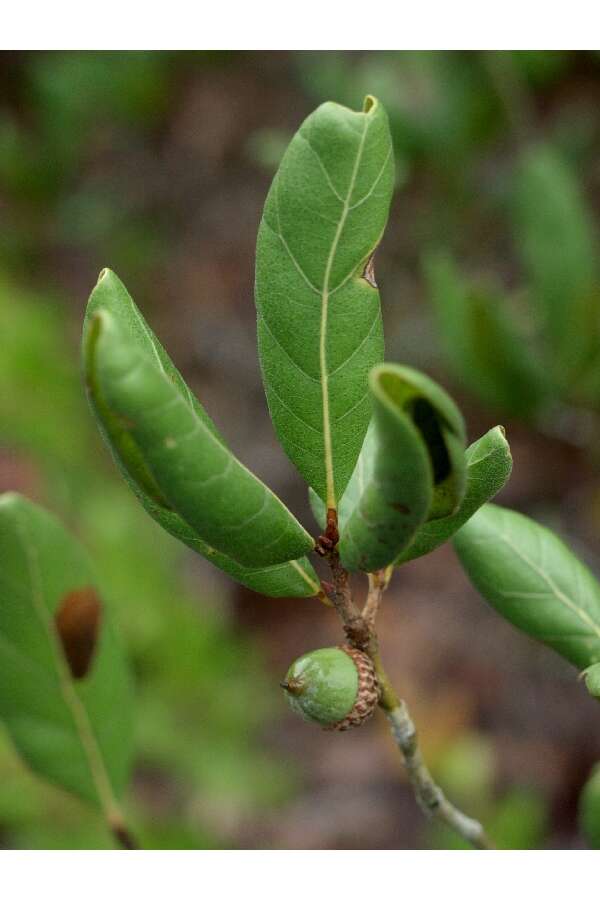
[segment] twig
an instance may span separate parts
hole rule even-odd
[[[382,665],[378,650],[375,650],[374,662],[382,692],[379,704],[389,721],[392,735],[401,753],[405,767],[419,806],[429,818],[436,818],[448,825],[477,849],[493,849],[493,845],[487,836],[483,827],[478,821],[469,817],[447,800],[442,790],[434,781],[419,748],[416,729],[405,702],[399,698],[394,690]]]
[[[121,849],[132,850],[139,850],[140,846],[124,822],[115,820],[109,823],[110,830],[114,838],[119,845]]]
[[[442,790],[434,781],[424,761],[418,745],[416,729],[404,701],[398,697],[384,669],[379,651],[378,639],[374,626],[375,618],[380,605],[383,593],[391,577],[391,568],[369,575],[369,594],[362,614],[355,603],[350,590],[348,573],[341,565],[336,547],[329,545],[330,538],[321,542],[322,555],[327,557],[333,576],[333,585],[328,585],[330,598],[341,619],[349,642],[369,655],[375,666],[381,691],[379,705],[390,723],[392,735],[401,753],[405,767],[419,805],[428,817],[436,818],[448,825],[477,849],[494,849],[481,823],[465,815],[448,801]]]
[[[376,617],[382,600],[383,594],[389,583],[393,569],[392,565],[387,568],[373,573],[368,573],[369,589],[367,599],[362,614],[370,629],[374,631]]]
[[[370,629],[362,614],[352,598],[348,572],[342,567],[336,545],[339,539],[337,524],[337,512],[331,509],[327,513],[327,527],[325,533],[319,537],[316,548],[318,553],[327,559],[333,576],[333,583],[323,583],[323,586],[342,621],[348,641],[354,646],[362,650],[366,650],[371,637]]]

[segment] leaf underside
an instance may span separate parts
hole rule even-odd
[[[181,455],[169,458],[174,448],[170,448],[158,465],[159,477],[156,468],[152,469],[149,455],[143,443],[135,434],[130,422],[109,405],[100,386],[95,358],[102,316],[113,325],[120,344],[126,344],[126,357],[147,372],[149,364],[154,366],[150,374],[152,384],[160,377],[160,389],[171,394],[167,401],[184,414],[189,423],[206,440],[212,439],[213,446],[232,457],[209,417],[187,386],[145,321],[122,283],[112,272],[105,270],[91,296],[86,315],[83,345],[84,365],[89,399],[101,431],[123,475],[148,513],[166,530],[239,582],[256,591],[271,596],[312,596],[320,590],[319,580],[307,559],[301,556],[302,549],[312,548],[312,541],[298,525],[301,548],[296,554],[298,558],[272,565],[257,565],[254,557],[250,565],[244,565],[203,538],[165,493],[170,493],[168,482],[175,464],[182,466],[177,473],[182,480],[181,491],[189,491],[184,481],[188,475],[187,463]],[[202,506],[201,490],[197,485],[191,495]],[[159,438],[163,442],[173,434],[160,431]],[[286,519],[296,522],[281,504]],[[156,399],[153,395],[150,400],[149,408],[155,407]],[[243,469],[253,482],[261,483]],[[241,532],[237,543],[243,542]],[[163,420],[155,428],[165,424]],[[195,518],[196,508],[191,511]]]
[[[335,508],[353,471],[371,415],[366,379],[371,368],[383,359],[383,341],[379,294],[375,284],[371,257],[380,240],[386,223],[393,186],[393,154],[386,114],[375,98],[368,98],[361,113],[327,102],[307,118],[290,144],[268,194],[257,240],[256,292],[259,354],[269,409],[278,436],[288,456],[328,507]]]
[[[128,781],[132,749],[132,691],[127,666],[104,608],[91,652],[74,681],[70,660],[66,657],[61,635],[55,617],[74,594],[87,597],[88,612],[100,603],[95,577],[86,555],[55,518],[17,494],[4,494],[0,499],[0,704],[0,715],[21,755],[36,773],[111,814]],[[74,633],[71,616],[71,640]]]
[[[486,600],[504,617],[521,630],[549,646],[581,669],[600,661],[600,585],[587,567],[577,559],[561,540],[546,528],[523,515],[488,503],[479,510],[455,536],[453,542],[460,561],[472,582]]]

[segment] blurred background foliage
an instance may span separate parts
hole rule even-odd
[[[459,846],[451,835],[423,823],[380,721],[344,737],[321,733],[292,718],[279,696],[278,680],[295,655],[340,640],[334,616],[310,601],[268,601],[232,584],[158,530],[122,484],[92,424],[79,377],[78,343],[84,305],[100,269],[107,264],[119,274],[238,454],[312,525],[303,488],[274,440],[259,379],[252,294],[254,241],[264,197],[285,145],[305,115],[326,98],[359,107],[366,92],[377,94],[389,112],[397,163],[397,193],[377,264],[387,336],[387,357],[421,367],[450,388],[466,412],[471,440],[499,421],[507,427],[516,469],[502,499],[558,529],[596,571],[600,572],[600,280],[597,231],[600,188],[600,55],[595,52],[271,52],[1,53],[0,58],[0,490],[19,490],[58,513],[92,552],[132,660],[137,682],[137,766],[128,806],[145,847],[403,848]],[[578,794],[600,753],[600,715],[567,665],[510,628],[475,597],[445,546],[425,562],[416,560],[397,575],[382,617],[383,648],[395,680],[412,705],[437,776],[452,796],[485,821],[500,847],[581,847],[578,815],[592,844],[598,840],[598,792],[592,785],[578,814]],[[31,848],[110,847],[95,814],[29,775],[0,731],[0,846]]]

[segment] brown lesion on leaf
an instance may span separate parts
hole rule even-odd
[[[95,590],[89,586],[71,591],[65,595],[54,616],[55,627],[72,677],[79,680],[85,677],[89,672],[98,641],[103,610],[101,602]]]
[[[363,277],[373,288],[377,289],[378,286],[376,282],[375,275],[374,258],[375,260],[375,251],[373,251],[367,260],[365,267],[363,271]]]

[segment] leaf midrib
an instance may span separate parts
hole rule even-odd
[[[558,587],[552,578],[548,575],[517,547],[508,537],[505,533],[501,533],[499,536],[502,541],[513,550],[513,552],[541,578],[548,586],[553,596],[580,619],[583,623],[587,625],[598,638],[600,638],[600,626],[592,619],[588,613],[563,592]]]
[[[328,257],[326,265],[321,296],[321,308],[319,354],[319,360],[322,394],[323,426],[324,455],[326,478],[326,505],[328,509],[337,509],[333,463],[333,457],[331,427],[329,403],[329,393],[326,345],[327,337],[329,286],[332,270],[339,242],[350,208],[350,201],[352,197],[363,152],[370,119],[365,114],[365,122],[356,156],[348,189],[343,205],[341,214]]]

